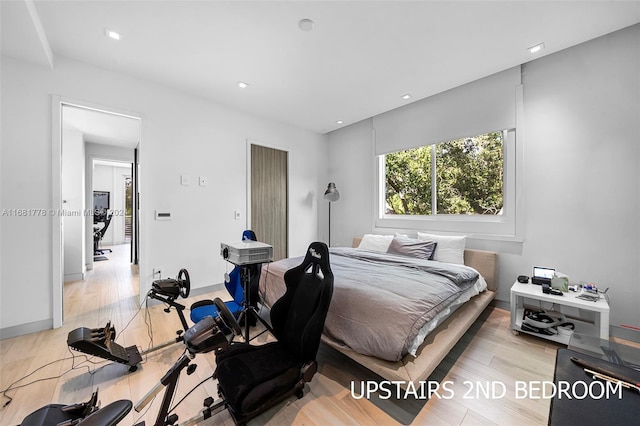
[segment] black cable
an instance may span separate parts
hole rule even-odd
[[[116,339],[121,336],[124,331],[130,326],[133,321],[141,311],[143,306],[145,306],[145,323],[147,326],[147,332],[150,337],[150,341],[149,348],[152,347],[153,341],[150,316],[148,304],[149,294],[151,293],[151,289],[147,294],[144,300],[140,304],[138,309],[134,315],[130,319],[124,327],[124,328],[117,333]],[[145,359],[139,363],[143,364],[147,362],[147,354],[145,354]],[[142,346],[138,347],[140,352],[142,352]]]
[[[141,311],[143,306],[147,303],[148,299],[148,293],[147,296],[144,301],[140,303],[138,310],[136,312],[127,323],[124,328],[117,333],[116,339],[125,331],[140,312]],[[147,308],[148,310],[148,305]]]
[[[85,363],[91,363],[97,365],[101,362],[95,362],[85,355],[80,355],[85,357],[85,360],[76,365],[75,360],[77,355],[67,348],[71,354],[71,357],[67,357],[52,361],[37,368],[31,372],[13,382],[6,388],[0,392],[8,401],[2,406],[5,407],[13,401],[13,397],[6,394],[7,392],[19,389],[41,382],[54,379],[58,379],[68,373],[78,368]],[[43,369],[56,363],[65,361],[70,359],[72,360],[72,365],[70,369],[58,375],[35,380],[18,386],[13,386]],[[92,372],[89,366],[83,366],[88,369],[88,373],[92,375],[100,369],[96,369]],[[103,365],[101,369],[107,365]]]
[[[607,293],[609,289],[609,287],[601,293],[604,297],[608,305],[611,306],[609,295]]]
[[[108,360],[97,362],[92,361],[87,355],[80,355],[85,357],[85,360],[76,365],[76,354],[67,347],[72,356],[56,360],[50,362],[37,368],[30,373],[18,379],[12,383],[6,388],[0,392],[8,401],[3,404],[4,408],[13,401],[13,397],[7,395],[7,392],[19,389],[41,382],[54,379],[58,379],[68,373],[78,368],[85,363],[90,363],[96,365],[107,362]],[[72,360],[72,365],[70,369],[58,375],[40,379],[18,386],[13,386],[43,369],[58,362],[62,362],[70,359]],[[146,305],[145,314],[145,323],[147,326],[147,332],[150,339],[149,348],[153,346],[153,334],[150,313],[148,307],[148,294],[143,302],[141,302],[138,309],[128,322],[123,329],[119,331],[116,338],[122,334],[130,325],[142,309],[143,305]],[[84,366],[92,377],[98,371],[110,364],[106,364],[91,372],[90,366]],[[145,354],[145,359],[142,363],[147,362],[147,354]]]
[[[149,307],[148,304],[148,298],[147,296],[146,303],[146,307],[144,320],[145,324],[147,327],[147,334],[149,338],[149,343],[147,349],[147,350],[153,347],[153,335],[152,324]]]
[[[212,377],[207,377],[197,384],[180,399],[168,412],[168,414],[172,413],[186,398],[200,386],[210,379],[212,379]]]

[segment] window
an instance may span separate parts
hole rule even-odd
[[[504,132],[499,131],[391,153],[384,156],[385,172],[385,215],[439,215],[443,214],[486,215],[501,215],[503,210],[504,144]]]
[[[520,211],[521,206],[517,206],[516,191],[519,179],[516,172],[516,129],[489,132],[474,136],[378,155],[379,186],[378,195],[379,208],[374,227],[398,230],[419,230],[423,229],[448,233],[461,233],[479,238],[518,240],[520,231],[516,227],[516,211]]]

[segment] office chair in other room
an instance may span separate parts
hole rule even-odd
[[[273,306],[270,313],[273,330],[277,341],[258,346],[242,343],[233,344],[226,350],[216,354],[217,367],[214,375],[218,380],[218,389],[221,397],[225,399],[227,407],[236,424],[243,424],[292,395],[302,398],[305,383],[310,382],[317,369],[316,357],[325,320],[331,300],[333,289],[333,276],[329,262],[329,253],[326,244],[314,241],[309,247],[302,264],[286,272],[284,276],[287,291]]]
[[[107,248],[108,249],[100,249],[99,246],[100,242],[103,238],[111,222],[113,214],[112,211],[105,216],[104,221],[104,225],[101,229],[94,230],[94,236],[93,234],[94,242],[94,256],[103,255],[105,251],[113,252],[112,250]]]

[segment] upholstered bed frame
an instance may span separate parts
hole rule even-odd
[[[488,290],[476,296],[460,307],[448,318],[428,335],[418,350],[416,356],[407,355],[399,361],[392,362],[369,356],[359,354],[323,336],[322,341],[387,380],[402,381],[406,383],[410,381],[416,382],[426,380],[494,298],[497,290],[497,254],[494,252],[466,249],[464,253],[464,263],[478,271],[485,279],[488,285]],[[353,247],[358,247],[361,238],[357,237],[353,239]]]

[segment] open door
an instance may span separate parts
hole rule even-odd
[[[139,260],[139,184],[138,179],[139,169],[138,146],[134,150],[134,161],[132,164],[132,169],[131,173],[132,179],[132,235],[130,259],[131,263],[138,266]]]

